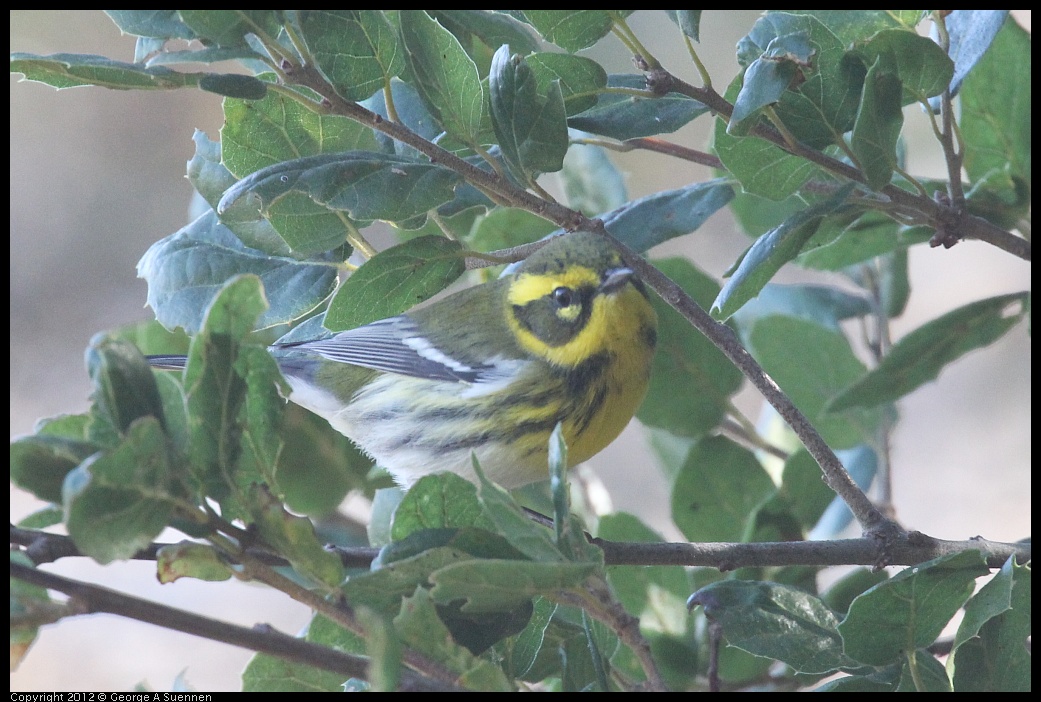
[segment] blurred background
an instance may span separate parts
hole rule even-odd
[[[11,438],[30,432],[37,418],[86,410],[89,385],[81,355],[96,331],[153,318],[144,305],[146,285],[135,277],[135,264],[150,244],[186,225],[190,190],[184,166],[193,153],[192,133],[198,128],[217,140],[222,122],[220,97],[198,91],[126,92],[87,87],[60,91],[11,76],[10,373]],[[1030,340],[1022,324],[993,346],[966,356],[899,404],[901,420],[893,440],[895,515],[906,526],[940,538],[1014,540],[1030,535]],[[250,652],[108,615],[92,615],[46,627],[11,680],[13,691],[129,690],[141,682],[156,690],[170,690],[179,673],[199,691],[237,690]],[[310,618],[307,609],[259,586],[183,580],[160,587],[148,563],[120,563],[103,569],[87,559],[64,559],[46,569],[245,626],[264,622],[292,635]],[[920,246],[910,249],[912,300],[906,315],[894,323],[894,338],[971,300],[1030,288],[1030,264],[971,240],[948,250]],[[97,54],[133,61],[134,37],[124,36],[101,11],[20,11],[11,11],[11,52]],[[635,423],[614,444],[591,461],[592,472],[604,481],[616,509],[635,512],[670,539],[680,538],[670,526],[667,490],[646,448],[642,428]],[[727,212],[719,212],[697,233],[658,247],[652,255],[685,255],[719,278],[750,241],[734,227]],[[733,48],[755,21],[758,11],[705,12],[699,53],[720,91],[738,70]],[[635,197],[712,177],[705,168],[647,153],[612,154]],[[639,37],[671,71],[698,85],[698,80],[674,27],[660,12],[639,12],[629,21]],[[937,151],[918,108],[910,106],[905,117],[920,130],[910,143],[910,172],[942,178]],[[612,72],[635,72],[620,44],[609,36],[589,54]],[[711,119],[703,117],[667,139],[698,148],[707,145]],[[11,518],[15,522],[43,505],[12,487]],[[746,390],[737,404],[755,420],[762,404],[756,392]],[[1030,11],[1021,11],[1016,19],[1030,31]],[[793,271],[782,282],[804,279]]]

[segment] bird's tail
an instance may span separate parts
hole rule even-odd
[[[150,355],[145,357],[152,367],[163,370],[183,370],[186,364],[187,356],[181,355]]]

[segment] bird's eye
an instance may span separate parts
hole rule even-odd
[[[566,287],[558,287],[553,291],[552,296],[555,303],[561,308],[565,308],[571,306],[573,299],[573,291]]]

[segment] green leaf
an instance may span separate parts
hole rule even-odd
[[[94,387],[92,395],[96,411],[104,415],[122,435],[137,418],[148,416],[156,417],[162,427],[166,424],[163,408],[154,376],[148,363],[137,348],[128,342],[109,338],[102,333],[93,338],[86,352],[87,369]]]
[[[818,10],[799,10],[790,12],[813,16],[835,34],[844,45],[848,46],[870,39],[882,30],[894,28],[913,29],[930,14],[928,10],[858,10],[822,9]]]
[[[548,442],[548,457],[551,495],[553,506],[553,516],[554,536],[558,548],[570,562],[602,563],[603,555],[601,550],[589,542],[581,520],[571,512],[571,494],[566,475],[568,467],[568,450],[563,434],[562,424],[558,422],[551,433]]]
[[[845,334],[809,321],[783,316],[772,316],[757,321],[751,329],[742,329],[742,335],[751,353],[834,448],[849,448],[872,438],[882,417],[882,409],[852,409],[838,415],[826,410],[827,402],[867,371],[864,364],[856,357]]]
[[[485,45],[494,50],[505,44],[511,45],[515,50],[525,53],[531,53],[538,49],[537,41],[531,36],[530,30],[517,20],[510,16],[497,11],[477,10],[433,10],[431,15],[445,27],[457,26],[477,36]]]
[[[249,497],[250,509],[260,536],[281,555],[287,558],[297,571],[317,582],[332,587],[339,586],[344,579],[344,569],[337,555],[324,549],[323,545],[316,537],[313,524],[307,518],[292,515],[263,486],[253,485]]]
[[[926,649],[918,649],[905,656],[901,664],[901,678],[894,692],[952,692],[951,682],[942,663],[930,652]]]
[[[423,11],[408,11],[400,14],[400,31],[410,69],[415,79],[415,85],[430,111],[447,132],[467,144],[477,144],[487,121],[485,94],[475,64],[452,34]]]
[[[368,679],[372,692],[391,692],[397,690],[402,667],[402,648],[400,640],[396,634],[390,620],[378,612],[365,607],[357,608],[358,623],[366,630],[366,652],[368,656]]]
[[[242,495],[254,483],[263,483],[275,489],[278,485],[276,479],[276,472],[286,459],[282,437],[282,415],[286,405],[283,394],[278,390],[281,379],[277,364],[267,350],[254,346],[241,347],[233,369],[246,383],[245,401],[240,420],[242,426],[241,451],[235,477]],[[307,460],[314,461],[318,454],[312,452]]]
[[[442,566],[473,558],[470,554],[451,544],[456,530],[439,530],[441,534],[431,534],[429,530],[406,538],[403,548],[392,544],[384,548],[396,559],[384,564],[380,557],[373,564],[373,570],[350,576],[341,588],[346,598],[355,606],[363,605],[391,615],[400,611],[402,599],[411,595],[418,587],[429,588],[429,575]],[[448,544],[439,546],[438,542]]]
[[[665,429],[677,436],[701,437],[719,424],[728,411],[730,396],[741,386],[742,376],[718,349],[659,297],[652,295],[651,302],[658,316],[658,342],[646,400],[637,412],[637,418],[646,425]],[[654,265],[702,305],[707,305],[718,292],[718,284],[683,258],[653,260]]]
[[[272,41],[276,38],[280,30],[280,20],[275,10],[178,10],[181,21],[191,29],[198,38],[220,46],[247,46],[246,36],[250,34],[262,34]]]
[[[426,106],[417,89],[410,84],[395,78],[390,81],[392,101],[397,121],[428,141],[436,140],[443,130]],[[374,130],[372,134],[377,144],[376,150],[386,153],[415,158],[426,158],[413,147]],[[384,91],[379,91],[367,100],[362,102],[362,106],[378,114],[384,119],[392,119],[387,107]]]
[[[570,52],[575,52],[590,47],[611,31],[613,21],[608,11],[600,10],[524,10],[524,15],[529,23],[547,40]]]
[[[943,92],[950,82],[953,71],[953,63],[935,42],[914,32],[898,29],[880,31],[856,51],[869,69],[881,60],[883,72],[897,75],[903,89],[901,104],[920,101]]]
[[[671,92],[663,96],[643,97],[626,94],[605,92],[600,94],[596,104],[568,119],[568,127],[624,141],[629,139],[674,132],[697,117],[708,112],[709,108],[700,102],[680,93]],[[635,90],[647,90],[647,78],[638,74],[613,74],[608,77],[607,86],[611,88],[625,88]]]
[[[803,319],[837,331],[841,321],[864,316],[872,312],[871,304],[867,298],[846,292],[837,287],[822,285],[787,285],[768,283],[763,289],[759,296],[745,304],[733,317],[740,329],[750,329],[758,320],[774,315],[780,315]]]
[[[464,257],[460,243],[442,237],[428,236],[409,241],[381,252],[365,263],[345,281],[330,304],[324,325],[331,330],[349,329],[402,313],[441,291],[464,272]]]
[[[239,412],[247,397],[246,368],[239,364],[243,351],[241,340],[252,330],[254,321],[265,307],[259,280],[254,276],[244,275],[232,279],[222,288],[206,309],[204,326],[193,339],[185,367],[183,379],[188,415],[189,454],[193,474],[207,495],[221,500],[239,483],[235,469],[241,452],[242,426],[238,423]],[[273,360],[268,360],[272,374],[264,380],[273,385],[278,377],[274,370]]]
[[[782,266],[793,259],[800,251],[819,226],[824,217],[842,206],[852,190],[852,183],[840,189],[831,197],[794,214],[777,227],[758,238],[742,257],[736,269],[719,294],[710,311],[718,319],[727,319],[751,299],[756,297]]]
[[[253,77],[239,74],[206,74],[200,78],[198,85],[200,89],[227,97],[253,101],[263,99],[267,93],[267,84]]]
[[[669,566],[612,566],[608,571],[608,578],[619,600],[631,614],[638,616],[649,609],[656,610],[662,598],[653,591],[657,588],[678,598],[681,607],[690,590],[690,580],[682,570]],[[621,511],[601,517],[596,537],[610,541],[645,543],[664,543],[665,539],[633,515]],[[658,616],[657,633],[668,633],[671,623],[685,628],[686,611],[678,617]],[[654,615],[664,615],[664,611],[657,611]]]
[[[778,583],[732,580],[715,582],[693,594],[687,604],[704,606],[707,618],[721,625],[728,644],[756,655],[784,662],[800,673],[822,674],[857,665],[856,661],[843,654],[842,641],[837,630],[838,618],[821,600],[807,593]]]
[[[869,211],[861,213],[852,209],[825,218],[814,234],[806,243],[795,261],[800,265],[824,270],[839,271],[853,265],[893,252],[905,252],[909,246],[926,242],[935,234],[931,227],[902,225],[880,213]]]
[[[877,190],[888,184],[897,165],[897,144],[903,124],[903,116],[900,100],[902,86],[900,77],[894,73],[885,56],[880,57],[871,65],[865,77],[862,98],[850,142],[850,146],[857,159],[870,187]]]
[[[222,127],[220,151],[223,165],[238,179],[263,168],[302,157],[376,148],[378,144],[371,130],[343,116],[318,114],[285,95],[272,93],[260,101],[225,100],[223,104],[225,122]]]
[[[337,283],[337,268],[334,262],[307,262],[288,257],[278,257],[247,247],[226,227],[219,222],[212,209],[179,231],[153,244],[138,263],[137,272],[149,285],[147,303],[155,311],[157,319],[168,329],[183,327],[188,333],[197,333],[202,326],[204,313],[213,298],[230,278],[241,273],[251,273],[259,277],[270,294],[271,307],[259,318],[258,325],[263,328],[298,319],[312,310],[331,295]]]
[[[695,625],[686,608],[685,601],[691,590],[690,580],[683,569],[665,566],[611,566],[606,574],[616,596],[630,614],[639,617],[641,631],[647,640],[663,675],[672,689],[682,689],[683,685],[689,684],[699,668],[693,633]],[[633,516],[622,512],[601,517],[597,537],[616,541],[650,543],[662,543],[663,539]],[[623,665],[617,654],[610,663],[616,668]],[[629,649],[622,647],[619,654]]]
[[[989,49],[965,80],[961,93],[961,116],[959,124],[964,145],[964,167],[975,190],[982,189],[997,202],[982,215],[1006,228],[1011,226],[1030,209],[1031,159],[1031,36],[1009,18]]]
[[[224,213],[241,198],[248,194],[261,198],[261,214],[277,212],[276,205],[295,192],[304,192],[314,201],[331,209],[347,211],[353,219],[401,221],[418,216],[452,199],[453,189],[460,179],[459,175],[449,169],[427,162],[367,151],[351,151],[298,158],[263,168],[242,179],[226,192],[218,206],[218,213]]]
[[[425,528],[411,533],[401,540],[389,543],[383,547],[377,557],[372,563],[372,571],[379,571],[427,551],[450,549],[480,559],[527,560],[523,553],[512,546],[509,541],[499,534],[477,527],[452,527],[450,528]]]
[[[970,599],[965,608],[965,615],[955,638],[954,649],[948,661],[948,670],[953,672],[954,689],[958,691],[995,692],[1029,691],[1031,687],[1031,656],[1028,644],[1031,634],[1031,571],[1029,565],[1019,566],[1011,559],[1002,566],[1001,570]]]
[[[418,530],[468,527],[476,527],[491,531],[495,527],[484,514],[477,496],[476,486],[471,482],[452,473],[443,473],[425,476],[409,489],[395,511],[391,537],[396,543]]]
[[[498,532],[507,538],[517,549],[536,562],[563,562],[565,559],[547,530],[530,519],[506,490],[488,480],[474,457],[474,468],[478,478],[478,496],[488,516],[496,525]]]
[[[382,88],[393,76],[400,75],[405,65],[404,49],[394,29],[382,12],[375,10],[300,10],[300,26],[310,51],[322,73],[340,96],[349,101],[363,100]]]
[[[58,436],[36,435],[21,438],[11,442],[9,461],[11,482],[42,500],[53,503],[60,503],[62,499],[62,485],[67,475],[88,458],[100,450],[99,446],[90,442]]]
[[[224,101],[225,123],[221,131],[221,163],[238,179],[260,170],[303,157],[376,148],[377,144],[371,129],[340,116],[317,114],[285,95],[273,93],[261,101],[251,102],[230,99]],[[324,252],[344,243],[349,226],[342,213],[330,212],[328,208],[311,200],[306,193],[290,192],[266,208],[264,215],[293,251],[304,254]],[[243,202],[225,212],[211,196],[206,199],[220,211],[221,221],[232,226],[230,220],[258,227],[256,205]],[[232,187],[234,180],[223,187]],[[231,227],[237,231],[243,227]]]
[[[514,691],[514,687],[498,666],[486,660],[476,657],[463,647],[455,643],[440,618],[427,591],[420,587],[411,598],[404,600],[400,613],[394,619],[394,624],[403,644],[438,661],[449,670],[458,676],[458,683],[466,688],[487,691]]]
[[[467,600],[461,611],[473,613],[501,611],[528,601],[536,595],[577,588],[590,576],[597,572],[597,563],[540,563],[510,560],[479,559],[448,564],[431,573],[430,580],[435,584],[429,595],[434,601],[446,604],[458,600]]]
[[[883,693],[896,691],[896,680],[900,671],[897,666],[891,666],[879,674],[842,676],[829,681],[813,690],[815,692],[854,692]]]
[[[844,45],[825,25],[812,16],[770,11],[757,21],[747,37],[739,41],[739,60],[749,67],[745,74],[745,82],[758,78],[758,74],[765,70],[765,85],[754,84],[755,89],[763,88],[764,96],[752,102],[752,107],[759,106],[772,95],[777,95],[776,114],[796,139],[814,148],[822,149],[832,144],[853,126],[864,75],[864,67],[857,61],[851,60]],[[780,62],[777,72],[770,66],[753,72],[753,66],[760,66],[764,63]],[[779,91],[786,77],[794,81],[789,90]]]
[[[179,73],[163,67],[147,68],[141,65],[116,61],[102,56],[67,54],[57,54],[42,56],[26,53],[11,53],[10,58],[10,72],[23,74],[27,80],[43,83],[59,89],[84,86],[96,86],[122,90],[171,90],[196,85],[203,74]]]
[[[157,570],[156,577],[161,584],[171,583],[183,577],[188,577],[213,582],[229,580],[234,574],[230,566],[213,547],[189,541],[167,545],[159,549],[157,555]]]
[[[31,513],[18,521],[16,526],[26,529],[44,529],[61,523],[63,518],[63,511],[60,506],[50,505],[37,510]]]
[[[474,222],[467,238],[471,249],[482,251],[490,251],[509,248],[541,239],[556,230],[555,225],[551,222],[525,210],[506,207],[497,207],[484,215],[480,215]]]
[[[89,438],[89,432],[91,417],[88,412],[83,414],[66,414],[43,418],[39,419],[34,426],[34,431],[41,436],[51,436],[66,439],[80,440]]]
[[[552,647],[547,640],[547,632],[550,628],[557,605],[544,598],[539,597],[534,600],[533,613],[525,629],[514,638],[509,652],[510,658],[506,661],[515,678],[531,681],[537,681],[548,677],[551,673],[542,674],[540,668],[544,665],[546,650]]]
[[[881,257],[879,261],[881,297],[884,313],[891,319],[896,319],[904,313],[910,297],[910,285],[908,259],[908,253],[906,249],[898,249],[890,255]]]
[[[129,426],[122,443],[112,451],[94,454],[65,476],[62,493],[65,512],[65,524],[78,550],[102,564],[129,558],[153,541],[169,522],[175,506],[174,467],[167,440],[156,417],[142,417]]]
[[[1010,17],[1008,10],[952,10],[945,18],[945,22],[949,43],[948,53],[954,61],[954,70],[950,85],[952,95],[958,95],[966,76],[971,74],[982,57],[987,53],[1003,27],[1007,24],[1017,25]],[[939,113],[939,98],[935,98],[929,102],[934,112]],[[931,31],[932,38],[936,38],[937,33],[935,25]]]
[[[752,453],[721,437],[713,437],[698,442],[690,452],[673,484],[671,506],[673,520],[689,541],[746,541],[750,536],[757,510],[775,493],[775,485]]]
[[[684,35],[691,38],[696,42],[700,41],[699,37],[700,31],[701,10],[665,10],[668,17],[679,26]]]
[[[903,570],[892,578],[872,588],[852,602],[847,616],[838,626],[846,654],[868,665],[883,666],[898,660],[908,651],[930,645],[972,593],[975,579],[989,572],[979,551],[966,551],[957,554],[941,557],[920,565]]]
[[[855,598],[876,585],[886,580],[888,576],[885,570],[874,571],[868,568],[860,567],[851,571],[838,580],[822,594],[822,600],[833,611],[841,615],[847,613],[850,605]],[[822,482],[819,478],[820,472],[818,468],[818,482]]]
[[[372,463],[350,440],[329,426],[328,422],[290,402],[280,413],[281,421],[279,428],[280,448],[274,470],[274,481],[286,505],[295,512],[315,516],[328,515],[336,509],[350,491],[368,488],[367,477],[372,468]]]
[[[187,174],[189,181],[203,199],[215,209],[224,192],[238,180],[221,161],[221,143],[210,140],[204,132],[197,130],[193,136],[196,148],[195,153],[188,163]],[[274,256],[294,255],[288,244],[267,219],[257,218],[255,206],[244,199],[224,213],[220,220],[247,247],[259,250]],[[342,230],[337,239],[343,240]]]
[[[805,30],[774,37],[759,56],[745,70],[741,88],[734,102],[734,108],[727,127],[727,133],[736,136],[746,136],[764,108],[778,103],[793,84],[805,80],[803,73],[809,68],[816,51]]]
[[[534,179],[541,173],[559,171],[563,166],[563,158],[568,146],[568,139],[563,100],[559,82],[551,82],[544,96],[539,94],[534,73],[518,55],[511,55],[509,45],[503,45],[493,55],[489,77],[489,97],[493,127],[504,158],[518,177],[526,181]]]
[[[734,196],[733,187],[721,179],[696,184],[682,188],[655,193],[632,201],[613,211],[603,215],[605,226],[611,234],[636,251],[644,251],[658,244],[689,233],[697,229],[714,213],[725,206]]]
[[[727,123],[716,119],[714,135],[714,149],[728,172],[740,182],[745,192],[776,201],[783,200],[793,194],[818,171],[817,167],[805,159],[791,155],[772,143],[753,136],[745,137],[733,136],[727,132]],[[741,87],[741,76],[737,76],[727,89],[725,97],[732,102]]]
[[[158,48],[143,54],[135,55],[135,60],[139,61],[143,60],[146,67],[173,65],[191,63],[213,63],[236,60],[248,61],[256,58],[256,53],[247,47],[208,47],[196,50],[172,51],[162,51]],[[142,49],[140,42],[146,41],[142,38],[139,42],[139,53]]]
[[[139,37],[135,43],[134,60],[135,63],[145,63],[146,67],[153,65],[146,60],[152,55],[162,51],[165,46],[166,40],[156,38],[144,37]]]
[[[74,614],[71,606],[65,607],[52,601],[45,588],[28,583],[11,575],[10,580],[10,661],[12,673],[18,667],[37,637],[38,630],[43,624],[56,622],[66,614]],[[36,567],[26,553],[12,548],[9,558],[10,563],[30,568]]]
[[[251,658],[242,674],[242,692],[329,692],[342,693],[344,689],[344,675],[317,668],[301,663],[292,662],[272,655],[257,654]]]
[[[182,39],[189,40],[194,39],[195,35],[179,18],[176,10],[104,10],[105,14],[116,24],[123,33],[143,37],[152,37],[162,39]]]
[[[565,194],[565,202],[570,208],[578,210],[590,217],[622,207],[628,199],[624,178],[622,174],[609,158],[605,149],[598,146],[582,144],[574,144],[569,149],[564,159],[564,167],[558,177]]]
[[[608,75],[601,65],[588,58],[567,54],[542,52],[527,56],[523,61],[530,69],[536,82],[538,95],[547,95],[553,82],[558,80],[568,118],[597,104],[597,93],[608,85]]]
[[[823,480],[820,467],[805,449],[800,449],[790,454],[784,464],[781,480],[781,493],[785,498],[791,512],[798,520],[804,531],[811,529],[818,521],[836,495]]]
[[[1015,293],[974,302],[946,314],[921,326],[893,345],[878,367],[866,374],[830,402],[829,411],[840,411],[855,407],[872,407],[901,398],[927,382],[936,378],[945,366],[972,350],[990,345],[1018,323],[1025,315],[1026,293]]]
[[[319,614],[315,614],[308,623],[306,632],[303,637],[306,641],[339,650],[345,653],[354,654],[365,654],[366,644],[363,637],[345,628],[339,624]]]

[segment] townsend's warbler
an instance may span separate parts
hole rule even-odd
[[[548,477],[547,449],[550,432],[561,421],[570,466],[589,458],[609,444],[627,424],[646,393],[656,338],[656,315],[641,284],[607,240],[593,233],[575,233],[550,241],[507,276],[456,293],[428,305],[323,339],[275,345],[269,348],[292,389],[290,399],[322,417],[359,446],[406,488],[428,473],[450,471],[474,481],[471,452],[491,480],[509,489]]]

